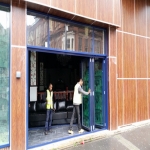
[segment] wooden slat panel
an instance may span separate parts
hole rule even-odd
[[[109,56],[116,56],[116,37],[117,39],[116,34],[116,28],[114,27],[115,28],[111,27],[109,29],[109,35],[110,43]]]
[[[60,0],[62,1],[58,0],[51,0],[51,6],[57,7],[57,8],[72,12],[75,12],[75,0]]]
[[[117,70],[118,78],[122,78],[123,76],[123,53],[122,44],[122,40],[123,34],[119,32],[117,32]]]
[[[100,20],[108,22],[113,23],[113,0],[97,0],[97,19]]]
[[[124,125],[123,124],[123,106],[124,108],[123,103],[123,92],[124,94],[123,87],[123,80],[117,80],[117,94],[118,98],[117,96],[118,100],[117,99],[118,103],[118,126]]]
[[[134,19],[135,21],[134,14],[134,1],[128,0],[122,0],[122,14],[123,12],[122,17],[122,22],[123,20],[122,24],[123,23],[122,25],[123,31],[134,33],[135,33],[135,23]]]
[[[135,14],[136,28],[136,34],[142,35],[146,36],[146,25],[145,27],[146,23],[146,0],[135,0]]]
[[[124,124],[129,124],[135,122],[136,122],[136,102],[137,104],[136,99],[136,80],[124,80]]]
[[[12,107],[11,111],[12,117],[12,124],[11,131],[12,129],[11,140],[12,138],[11,149],[19,150],[24,149],[25,149],[25,87],[25,62],[26,49],[12,48],[12,71],[11,69],[12,74],[11,78],[13,87],[11,90],[11,95]],[[21,73],[21,77],[20,79],[16,79],[16,71],[20,71]],[[19,130],[18,128],[19,126]]]
[[[40,3],[46,5],[50,5],[50,0],[31,0],[36,3]]]
[[[147,80],[137,80],[137,121],[147,120],[148,118],[148,114],[147,110],[148,112],[147,99]]]
[[[25,28],[26,30],[25,21],[26,16],[25,13],[25,5],[23,2],[23,4],[21,3],[18,8],[18,4],[17,3],[13,3],[12,12],[12,32],[13,30],[12,39],[12,45],[18,45],[25,46],[25,38],[26,40],[25,33]],[[20,30],[17,28],[22,27]]]
[[[116,59],[114,58],[109,58],[109,126],[110,130],[114,130],[117,129],[118,124],[117,119],[118,121],[117,110],[118,112],[117,107],[117,94],[116,96],[117,90],[117,84],[116,69],[117,68],[116,65]]]
[[[114,0],[114,23],[113,21],[114,24],[121,25],[121,12],[120,5],[121,7],[120,3],[120,0]]]
[[[49,11],[49,7],[47,6],[45,6],[33,3],[29,2],[27,2],[27,8],[30,9],[35,10],[39,12],[48,13]]]
[[[25,102],[26,104],[25,98],[26,84],[25,79],[26,53],[26,48],[20,47],[22,48],[17,48],[17,46],[26,46],[26,23],[25,25],[26,19],[26,15],[25,6],[24,2],[18,5],[13,3],[12,8],[12,35],[11,33],[12,37],[11,36],[12,41],[12,45],[14,45],[11,49],[11,84],[13,88],[11,90],[11,120],[12,124],[11,129],[11,149],[14,150],[20,150],[25,149],[25,134],[26,136],[25,127],[25,123],[26,125],[25,118],[26,114],[25,113]],[[20,71],[21,73],[21,77],[20,79],[16,79],[16,71]],[[19,28],[17,27],[21,27],[21,29]]]
[[[135,63],[135,59],[136,55],[134,54],[136,54],[135,49],[135,36],[127,34],[123,34],[123,78],[135,78],[136,76],[136,69],[138,69],[134,66],[136,66]]]
[[[150,1],[148,0],[147,1],[147,36],[150,37],[150,16],[149,18],[150,10]]]
[[[89,0],[76,0],[76,10],[75,10],[77,14],[78,14],[89,17],[97,19],[96,18],[96,0],[91,0],[93,1]]]
[[[146,81],[148,82],[148,91],[147,89],[148,95],[148,107],[149,107],[148,109],[149,113],[148,111],[149,118],[147,119],[150,119],[150,91],[149,93],[150,89],[150,80]]]
[[[148,71],[147,64],[147,56],[146,43],[146,39],[141,37],[136,36],[136,64],[137,74],[137,78],[147,78],[147,69]]]
[[[148,78],[150,78],[150,39],[147,39],[147,50],[148,54],[147,56],[148,58],[147,57],[148,61]]]
[[[69,19],[71,20],[74,16],[75,15],[71,14],[55,9],[51,8],[49,12],[49,14],[60,17],[64,18]]]

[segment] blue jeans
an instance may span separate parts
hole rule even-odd
[[[52,121],[52,109],[47,109],[46,118],[45,127],[45,131],[46,131],[50,130]]]

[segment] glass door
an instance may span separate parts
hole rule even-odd
[[[90,100],[91,94],[90,96],[88,95],[83,95],[82,100],[82,127],[87,130],[89,131],[93,130],[91,128],[92,121],[91,123],[91,109]],[[81,65],[82,73],[83,85],[83,89],[86,91],[88,91],[90,87],[90,63],[89,59],[86,59],[82,61]]]
[[[106,127],[106,104],[107,106],[106,99],[106,90],[105,92],[106,86],[105,78],[106,79],[105,71],[106,73],[105,59],[99,58],[90,58],[82,61],[82,70],[83,88],[86,91],[88,91],[90,87],[91,91],[91,94],[87,96],[88,95],[83,95],[82,104],[82,124],[83,128],[89,131],[92,131],[96,129],[94,128],[99,128],[101,129]]]
[[[94,113],[95,123],[94,123],[96,128],[104,128],[106,126],[105,111],[105,105],[106,107],[105,100],[105,83],[104,85],[105,77],[105,60],[103,59],[96,59],[98,58],[94,59],[94,86],[95,84],[94,89],[94,100],[95,106]]]

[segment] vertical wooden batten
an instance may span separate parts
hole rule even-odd
[[[26,6],[25,2],[21,1],[12,1],[11,4],[11,88],[11,100],[10,98],[11,104],[11,129],[10,142],[11,150],[25,150],[26,148],[26,119],[25,121],[26,115],[26,87],[26,37]],[[21,78],[17,79],[16,76],[16,71],[20,71],[21,73]]]
[[[116,50],[117,44],[116,37],[117,39],[116,32],[116,28],[112,27],[109,27],[109,57],[108,55],[109,61],[109,128],[110,130],[114,130],[117,129],[118,125],[118,109],[117,92],[117,60],[116,53],[117,55]]]

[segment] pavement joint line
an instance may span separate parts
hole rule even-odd
[[[123,145],[130,150],[141,150],[132,143],[120,135],[117,135],[113,137],[116,139]]]

